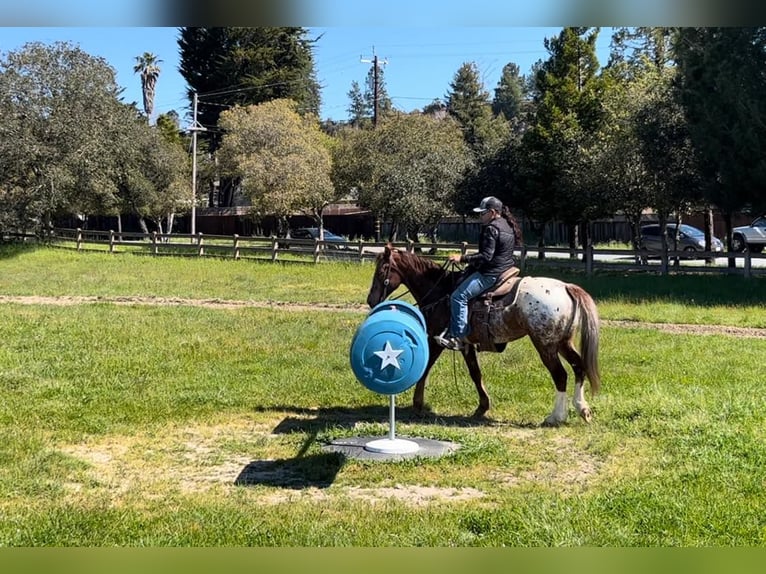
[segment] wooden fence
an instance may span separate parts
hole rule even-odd
[[[82,251],[105,251],[116,254],[121,253],[185,256],[204,256],[292,263],[318,263],[329,260],[372,262],[387,243],[356,241],[341,242],[233,235],[177,234],[141,233],[55,228],[48,239],[54,246]],[[691,259],[686,251],[671,251],[650,257],[646,252],[623,249],[572,249],[564,247],[534,247],[525,245],[517,249],[517,256],[521,270],[539,274],[541,269],[567,269],[592,275],[595,271],[670,273],[738,274],[746,277],[766,276],[766,254],[730,252],[722,253],[696,252]],[[439,262],[445,261],[449,253],[475,251],[478,245],[468,243],[417,243],[410,241],[395,243],[396,247],[413,251]]]

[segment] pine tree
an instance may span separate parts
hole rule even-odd
[[[217,126],[219,116],[222,111],[235,105],[256,104],[276,99],[287,98],[297,101],[299,112],[318,114],[320,104],[319,87],[315,73],[312,51],[313,41],[305,38],[307,30],[297,27],[268,27],[246,28],[222,27],[211,28],[181,27],[178,41],[181,57],[180,72],[187,82],[190,96],[195,91],[199,96],[198,121],[208,129]],[[202,135],[210,139],[211,152],[218,148],[221,135],[218,130],[210,129]]]

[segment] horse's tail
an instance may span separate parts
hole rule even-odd
[[[598,361],[599,339],[599,317],[597,308],[591,296],[582,288],[573,284],[567,284],[566,289],[575,302],[576,306],[579,310],[580,324],[580,349],[583,360],[585,373],[590,382],[590,389],[592,394],[597,394],[600,388],[600,377]]]

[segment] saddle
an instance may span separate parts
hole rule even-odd
[[[509,293],[518,283],[518,279],[516,279],[520,272],[519,268],[514,266],[502,273],[497,279],[494,285],[480,294],[479,294],[478,298],[488,301],[501,297]]]
[[[497,278],[495,284],[477,296],[470,308],[471,334],[470,338],[477,347],[477,351],[502,352],[508,343],[496,343],[491,331],[493,314],[500,312],[515,301],[518,286],[521,280],[519,276],[520,269],[516,267],[511,267]]]

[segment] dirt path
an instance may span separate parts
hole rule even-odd
[[[14,296],[0,295],[0,304],[7,303],[38,305],[74,305],[100,303],[107,303],[121,305],[195,306],[216,309],[259,308],[278,308],[291,311],[315,310],[353,312],[366,312],[369,308],[363,305],[312,304],[290,303],[275,301],[259,301],[216,299],[194,299],[169,297],[121,296],[106,297],[96,296]],[[614,327],[635,328],[650,328],[673,333],[708,335],[728,335],[746,338],[766,338],[766,329],[758,328],[712,325],[679,324],[613,320],[602,320],[603,324]]]

